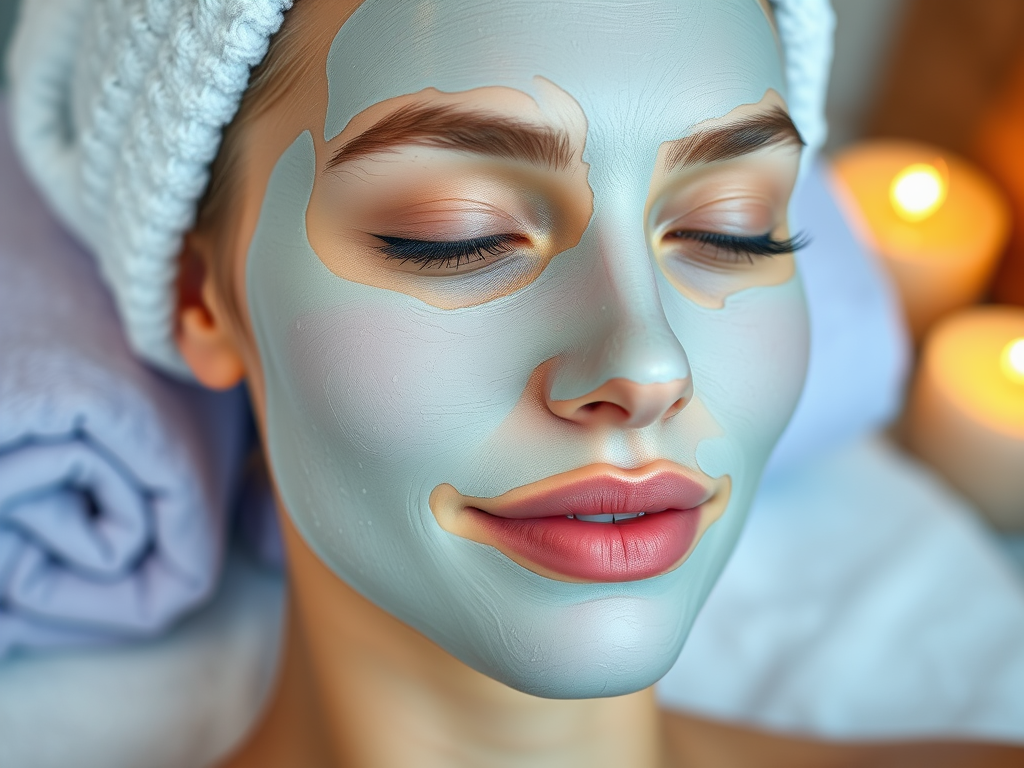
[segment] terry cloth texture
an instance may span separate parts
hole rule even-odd
[[[0,662],[8,654],[45,648],[81,646],[156,635],[210,597],[218,581],[228,525],[227,511],[241,463],[246,406],[241,392],[216,393],[163,376],[141,362],[129,349],[108,292],[103,288],[91,259],[62,231],[19,168],[5,131],[0,127]],[[0,766],[28,765],[22,761],[6,762],[0,754]]]
[[[132,347],[144,358],[180,375],[189,376],[172,340],[174,286],[181,238],[194,221],[197,204],[208,182],[209,167],[218,152],[223,128],[234,116],[247,86],[250,70],[265,57],[271,35],[278,29],[291,0],[28,0],[24,4],[9,56],[10,102],[14,140],[31,176],[62,221],[98,259],[103,277],[112,289]]]
[[[226,125],[237,111],[252,67],[261,61],[292,0],[29,0],[24,5],[8,61],[14,140],[32,177],[62,221],[98,258],[104,279],[112,289],[132,347],[145,359],[180,376],[191,377],[172,340],[177,260],[183,235],[192,224]],[[790,112],[809,146],[808,158],[825,138],[824,99],[831,56],[834,19],[828,0],[773,0],[779,32],[785,50]]]

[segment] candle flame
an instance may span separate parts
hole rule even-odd
[[[933,215],[942,205],[945,200],[948,184],[941,171],[932,164],[920,163],[905,167],[894,179],[890,188],[890,200],[895,211],[903,219],[912,222],[919,222]]]
[[[1002,355],[1001,364],[1004,374],[1013,382],[1024,385],[1024,337],[1020,337],[1009,342],[1004,349]]]

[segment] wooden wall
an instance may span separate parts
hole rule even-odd
[[[874,106],[870,109],[865,131],[867,136],[911,138],[931,142],[967,156],[982,165],[1006,190],[1014,210],[1014,233],[1008,253],[992,286],[993,300],[1024,304],[1024,0],[911,0],[889,57]]]

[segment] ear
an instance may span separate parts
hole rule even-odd
[[[216,287],[206,266],[210,261],[212,245],[191,231],[186,237],[180,254],[175,331],[175,341],[182,356],[200,383],[212,389],[223,390],[235,387],[245,376],[245,367],[223,307],[218,300]]]

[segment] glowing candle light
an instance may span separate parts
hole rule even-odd
[[[911,222],[922,221],[936,212],[946,199],[947,183],[940,170],[933,165],[925,163],[917,163],[907,167],[896,176],[890,188],[890,200],[898,215],[905,220]]]
[[[876,141],[855,145],[835,158],[837,191],[856,231],[867,246],[879,254],[897,286],[912,333],[919,341],[934,322],[951,311],[976,302],[987,285],[1010,232],[1009,208],[1002,193],[973,165],[938,148],[908,142]]]
[[[1004,373],[1011,381],[1019,384],[1024,385],[1024,337],[1013,340],[1007,344],[1004,349],[1001,361],[1001,366]]]
[[[982,306],[953,315],[936,325],[926,340],[908,406],[905,428],[908,445],[938,470],[979,507],[996,526],[1007,531],[1024,531],[1024,308],[1001,306]]]

